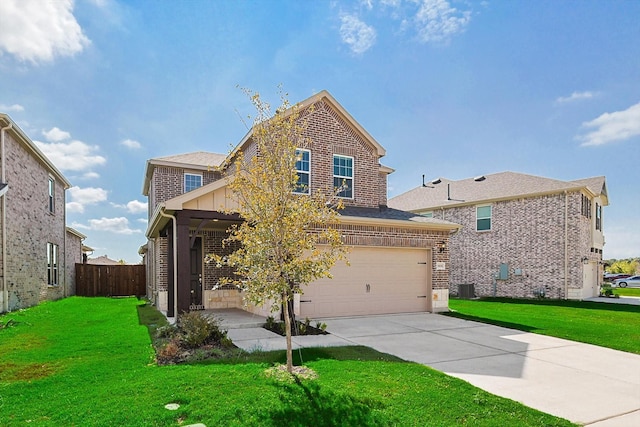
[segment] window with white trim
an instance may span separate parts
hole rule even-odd
[[[184,193],[189,192],[202,186],[202,175],[186,173],[184,175]]]
[[[492,205],[485,205],[483,206],[476,206],[476,231],[487,231],[491,230],[492,212]]]
[[[49,286],[58,286],[58,245],[51,243],[47,243],[47,282]]]
[[[333,155],[333,166],[334,188],[338,190],[337,196],[344,198],[353,198],[353,172],[354,158],[349,156],[339,155]]]
[[[310,151],[306,149],[296,149],[296,162],[295,167],[298,178],[294,192],[301,194],[310,194]]]
[[[602,231],[602,207],[600,204],[596,203],[596,211],[595,226],[596,230]]]
[[[55,181],[51,176],[48,181],[48,209],[50,213],[54,213],[55,211]]]

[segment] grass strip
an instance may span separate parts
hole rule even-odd
[[[449,306],[453,311],[448,315],[534,333],[577,341],[633,353],[640,354],[640,306],[621,304],[615,304],[581,301],[534,300],[499,298],[485,298],[477,300],[450,299]]]

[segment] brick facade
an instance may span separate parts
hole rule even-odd
[[[457,293],[459,284],[474,283],[476,296],[502,296],[528,298],[540,296],[562,299],[581,297],[583,285],[583,269],[586,262],[602,262],[602,252],[592,250],[592,219],[581,215],[581,192],[575,191],[567,194],[562,193],[502,201],[492,203],[492,222],[490,231],[476,232],[476,205],[447,208],[443,211],[435,211],[433,214],[464,226],[450,241],[450,252],[456,255],[451,259],[451,293]],[[505,280],[494,279],[502,263],[508,264],[509,277]],[[567,260],[565,273],[565,255]]]
[[[322,191],[333,192],[333,155],[353,156],[353,198],[343,199],[345,206],[356,208],[365,208],[383,212],[387,202],[387,175],[391,170],[382,167],[378,161],[384,150],[374,141],[367,139],[366,133],[349,121],[346,114],[325,98],[320,97],[307,109],[302,111],[301,116],[306,122],[304,138],[311,143],[303,148],[310,149],[310,192]],[[339,224],[345,244],[354,246],[405,247],[431,249],[433,267],[437,264],[444,267],[431,272],[434,299],[439,299],[437,306],[438,311],[447,309],[449,282],[449,229],[419,225],[406,221],[406,226],[397,221],[397,226],[388,225],[389,221],[381,219],[379,224],[373,225]],[[176,197],[182,194],[182,178],[189,165],[185,163],[184,168],[156,165],[149,176],[149,207],[150,225],[157,204]],[[237,290],[221,288],[219,282],[220,277],[229,277],[231,272],[209,264],[203,264],[203,302],[206,308],[222,308],[239,301]],[[147,259],[155,265],[147,270],[153,271],[154,283],[148,286],[153,293],[167,293],[167,258],[166,237],[153,237],[148,249]],[[213,223],[200,230],[191,229],[191,236],[195,233],[203,239],[203,254],[223,252],[222,242],[226,236],[225,230],[213,229]],[[247,160],[257,155],[256,145],[250,138],[239,147]],[[222,177],[218,172],[203,175],[203,186]],[[187,155],[178,155],[170,158],[182,158]]]
[[[73,294],[75,287],[72,279],[75,274],[74,264],[81,261],[81,243],[72,237],[67,239],[65,220],[65,191],[67,184],[58,172],[49,169],[26,147],[33,142],[24,142],[21,130],[18,134],[15,129],[4,131],[5,176],[9,189],[5,195],[6,201],[6,211],[4,228],[6,229],[6,271],[0,273],[5,278],[8,295],[8,310],[15,310],[35,305],[44,300],[58,299]],[[48,286],[47,242],[58,246],[58,280],[55,286]],[[49,178],[54,178],[54,213],[49,212]]]

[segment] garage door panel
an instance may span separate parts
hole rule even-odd
[[[302,317],[322,317],[426,311],[428,307],[428,288],[430,291],[430,263],[428,263],[430,252],[424,249],[410,249],[357,247],[352,249],[349,255],[350,265],[338,264],[332,269],[333,279],[320,279],[304,289],[305,293],[301,297],[300,309]]]

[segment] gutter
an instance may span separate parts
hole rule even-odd
[[[174,319],[177,319],[178,312],[177,293],[177,229],[176,216],[168,214],[164,212],[164,207],[160,207],[160,208],[157,212],[163,217],[171,219],[173,225],[172,229],[173,237],[173,275],[174,309]]]
[[[1,228],[2,230],[2,275],[1,279],[2,283],[2,289],[3,303],[0,312],[8,312],[8,290],[6,280],[7,265],[6,240],[6,192],[1,196],[1,203],[0,208],[2,211],[2,216],[0,220],[2,224]],[[0,146],[1,168],[2,168],[0,182],[6,183],[5,137],[5,131],[11,129],[13,125],[10,121],[7,126],[0,128]]]

